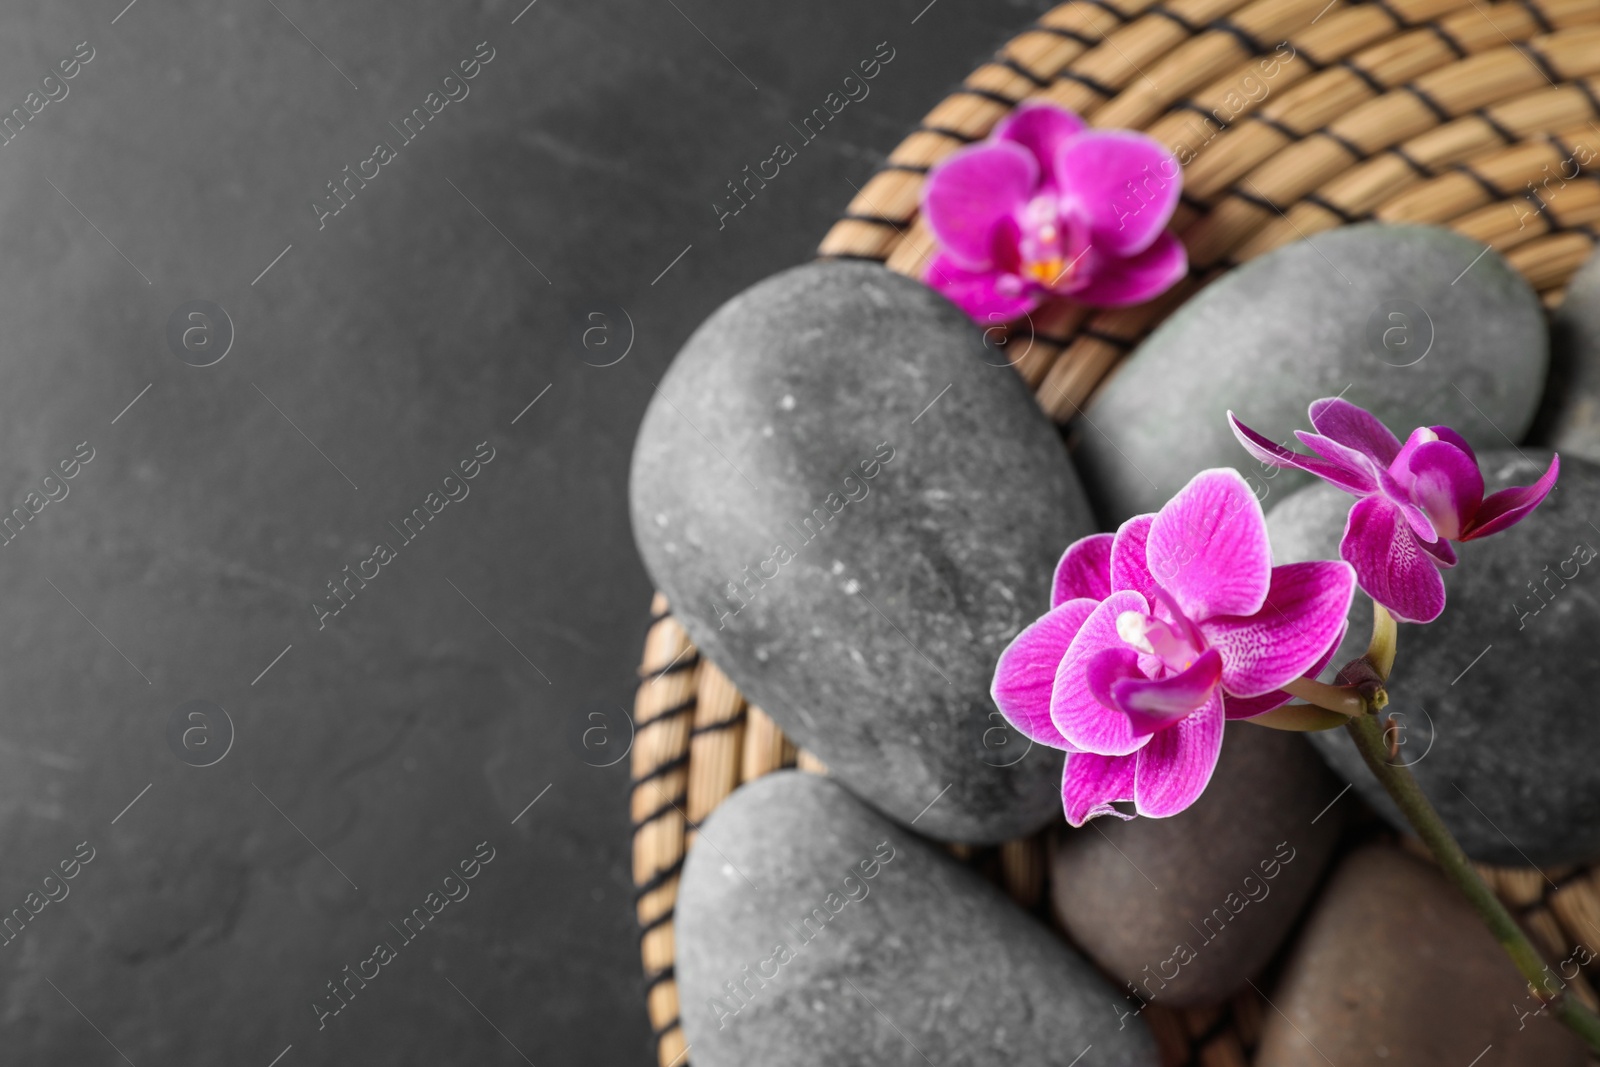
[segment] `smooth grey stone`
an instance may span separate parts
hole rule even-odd
[[[1227,727],[1220,763],[1206,791],[1192,808],[1167,819],[1099,820],[1094,827],[1065,832],[1051,862],[1051,894],[1055,912],[1072,940],[1139,999],[1173,1008],[1217,1004],[1241,989],[1273,956],[1311,895],[1339,837],[1346,805],[1333,804],[1342,788],[1301,736],[1235,721]]]
[[[1064,943],[969,868],[869,809],[830,779],[791,770],[772,774],[741,787],[709,817],[688,857],[676,908],[676,973],[684,1028],[696,1067],[971,1064],[1062,1065],[1092,1046],[1095,1067],[1156,1067],[1158,1056],[1146,1027],[1120,994]]]
[[[1399,724],[1400,760],[1407,763],[1467,852],[1480,861],[1525,866],[1586,861],[1600,854],[1600,719],[1589,713],[1600,684],[1600,560],[1600,533],[1589,522],[1600,513],[1600,465],[1563,455],[1559,484],[1538,509],[1507,531],[1456,547],[1460,565],[1444,572],[1448,603],[1442,616],[1431,625],[1401,625],[1387,711]],[[1267,516],[1275,562],[1335,558],[1352,497],[1328,486],[1314,486],[1289,499]],[[1341,730],[1309,735],[1330,764],[1398,828],[1409,828]],[[1550,453],[1531,448],[1479,454],[1490,490],[1532,482],[1544,469]],[[1352,630],[1335,663],[1360,655],[1371,633],[1370,609],[1362,605],[1352,610]]]
[[[1092,517],[1060,439],[1013,370],[983,346],[978,329],[954,306],[919,283],[872,264],[838,261],[801,266],[767,279],[723,306],[686,342],[647,412],[634,453],[630,500],[635,536],[646,565],[695,643],[795,740],[818,755],[844,784],[882,811],[934,837],[978,843],[1030,833],[1059,811],[1060,757],[1009,733],[988,695],[994,664],[1009,639],[1046,610],[1052,569],[1069,542],[1093,530]]]
[[[1316,398],[1339,395],[1373,412],[1403,437],[1416,425],[1451,424],[1477,448],[1520,439],[1532,421],[1545,379],[1548,357],[1544,311],[1531,287],[1498,254],[1459,234],[1438,227],[1367,224],[1345,227],[1284,247],[1230,271],[1179,308],[1126,360],[1094,398],[1076,432],[1075,458],[1096,507],[1108,524],[1158,509],[1196,473],[1217,466],[1235,466],[1257,485],[1296,486],[1307,481],[1299,472],[1282,472],[1273,483],[1235,440],[1225,418],[1228,410],[1270,439],[1293,444],[1292,430],[1308,429],[1307,406]]]
[[[1551,379],[1532,439],[1562,453],[1600,461],[1600,256],[1592,256],[1572,279],[1562,303],[1550,316]]]

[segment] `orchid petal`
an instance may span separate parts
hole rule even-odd
[[[1063,143],[1087,129],[1084,121],[1075,113],[1051,104],[1026,100],[997,124],[991,135],[991,140],[1016,143],[1029,151],[1038,163],[1041,174],[1048,175],[1054,165]]]
[[[1110,688],[1116,683],[1128,679],[1149,679],[1140,666],[1140,654],[1129,647],[1103,649],[1090,658],[1085,667],[1085,679],[1090,692],[1105,707],[1120,710]]]
[[[1384,497],[1375,495],[1359,500],[1351,510],[1340,546],[1340,556],[1353,566],[1360,588],[1402,622],[1429,623],[1438,617],[1445,605],[1444,583],[1431,557],[1422,550],[1417,539],[1403,518],[1399,506]]]
[[[1446,569],[1455,567],[1458,562],[1458,557],[1448,541],[1442,537],[1438,540],[1433,542],[1418,541],[1419,547],[1431,556],[1439,566]]]
[[[1298,469],[1314,475],[1348,492],[1360,495],[1372,492],[1376,487],[1376,481],[1366,465],[1347,467],[1320,457],[1302,455],[1274,442],[1240,422],[1230,410],[1228,419],[1235,435],[1247,452],[1260,462],[1274,467]]]
[[[1438,439],[1454,445],[1464,451],[1473,462],[1477,462],[1475,451],[1467,440],[1449,426],[1442,426],[1429,427]]]
[[[1224,693],[1224,705],[1225,717],[1229,719],[1248,719],[1275,709],[1294,699],[1293,695],[1283,690],[1276,690],[1262,695],[1253,697],[1239,697]],[[1348,629],[1348,620],[1326,650],[1306,673],[1306,677],[1315,678],[1325,669],[1343,640]]]
[[[1504,530],[1517,523],[1542,502],[1554,487],[1559,473],[1559,455],[1554,455],[1546,471],[1533,485],[1526,487],[1514,487],[1498,491],[1485,499],[1459,539],[1465,541],[1484,537]]]
[[[1150,743],[1137,754],[1134,788],[1134,799],[1137,812],[1145,817],[1162,818],[1175,815],[1191,806],[1204,790],[1216,768],[1224,733],[1224,720],[1221,691],[1217,690],[1202,709],[1151,737]]]
[[[1026,204],[1038,185],[1041,168],[1027,148],[1011,142],[991,142],[962,148],[947,158],[930,173],[923,189],[922,214],[942,248],[974,270],[992,265],[992,238],[997,225],[1003,220],[1011,218]]]
[[[1378,466],[1367,454],[1344,445],[1326,436],[1302,430],[1295,430],[1294,436],[1319,456],[1343,472],[1354,482],[1376,486]],[[1370,488],[1363,491],[1371,492]]]
[[[1223,671],[1223,656],[1215,649],[1207,649],[1184,671],[1159,680],[1152,680],[1139,675],[1127,675],[1110,683],[1110,694],[1117,706],[1129,717],[1136,735],[1152,734],[1170,727],[1177,721],[1205,707],[1210,703]]]
[[[1184,277],[1188,269],[1187,253],[1181,241],[1171,233],[1161,232],[1144,251],[1124,258],[1116,258],[1093,246],[1085,255],[1085,259],[1069,276],[1069,282],[1056,291],[1081,303],[1099,307],[1120,307],[1143,303],[1165,292]]]
[[[1134,796],[1136,756],[1103,756],[1091,753],[1074,753],[1067,757],[1063,775],[1062,792],[1064,813],[1070,826],[1080,827],[1096,816],[1109,815],[1126,821],[1134,816],[1113,808],[1112,803],[1132,801]]]
[[[1440,536],[1427,512],[1411,500],[1409,484],[1415,480],[1407,470],[1403,481],[1388,470],[1378,469],[1379,492],[1389,499],[1401,512],[1410,528],[1421,543],[1432,543],[1438,541]]]
[[[1278,468],[1296,468],[1306,458],[1275,442],[1242,423],[1230,408],[1225,415],[1236,438],[1249,454],[1261,463]]]
[[[1310,422],[1318,433],[1367,456],[1383,467],[1387,467],[1400,451],[1401,442],[1383,423],[1369,412],[1339,397],[1315,400],[1309,407]]]
[[[1007,720],[1022,734],[1032,740],[1054,748],[1071,751],[1073,746],[1056,729],[1050,715],[1051,695],[1057,668],[1076,634],[1097,605],[1095,600],[1080,598],[1061,604],[1020,632],[1001,654],[997,663],[991,690],[992,698]]]
[[[1181,166],[1169,150],[1148,136],[1127,130],[1089,130],[1061,144],[1054,158],[1055,180],[1067,213],[1088,223],[1094,245],[1117,257],[1130,257],[1150,249],[1164,230],[1178,202],[1182,183]]]
[[[1111,593],[1111,562],[1114,537],[1110,534],[1096,534],[1078,540],[1067,549],[1057,566],[1053,581],[1052,608],[1069,600],[1082,597],[1102,600]]]
[[[1397,455],[1388,466],[1389,473],[1408,491],[1413,477],[1410,470],[1410,460],[1416,450],[1424,444],[1433,443],[1439,440],[1438,434],[1431,427],[1417,427],[1408,437]]]
[[[1147,546],[1147,562],[1155,581],[1171,594],[1185,616],[1196,621],[1215,615],[1252,615],[1263,605],[1271,580],[1270,550],[1261,505],[1237,471],[1217,468],[1200,472],[1157,513],[1151,525]]]
[[[1307,675],[1344,629],[1355,588],[1356,574],[1349,564],[1335,561],[1316,561],[1284,565],[1272,568],[1270,588],[1261,609],[1247,617],[1216,616],[1197,623],[1209,646],[1222,654],[1222,683],[1227,692],[1238,697],[1255,697],[1277,690],[1295,679]]]
[[[1427,513],[1440,539],[1460,539],[1464,527],[1478,511],[1483,501],[1484,481],[1481,471],[1471,455],[1451,443],[1436,439],[1416,446],[1409,458],[1408,467],[1413,477],[1410,489],[1411,500]]]
[[[955,304],[979,325],[1000,326],[1020,318],[1041,304],[1042,297],[1037,289],[1027,284],[1019,277],[994,270],[972,270],[948,253],[940,252],[931,260],[923,277],[925,283]]]
[[[1112,590],[1134,590],[1153,602],[1156,596],[1156,584],[1147,564],[1147,542],[1151,524],[1155,517],[1153,513],[1133,516],[1124,522],[1115,534],[1110,563],[1110,581]]]
[[[1103,650],[1128,648],[1117,631],[1117,617],[1125,612],[1147,613],[1149,604],[1139,593],[1118,590],[1097,606],[1081,625],[1056,670],[1050,704],[1050,715],[1057,730],[1076,749],[1107,755],[1126,755],[1143,746],[1148,738],[1135,735],[1127,716],[1102,704],[1090,688],[1088,668],[1091,660]]]

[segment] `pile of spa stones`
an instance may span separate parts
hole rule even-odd
[[[1556,866],[1600,859],[1600,640],[1600,261],[1589,263],[1553,314],[1501,257],[1443,228],[1356,225],[1280,249],[1232,271],[1187,302],[1122,363],[1063,437],[982,332],[929,288],[871,263],[832,260],[795,268],[755,285],[711,315],[679,353],[646,416],[632,462],[631,507],[638,548],[698,648],[830,773],[778,772],[741,787],[701,826],[683,872],[675,925],[682,1020],[696,1067],[860,1063],[1157,1065],[1147,1006],[1217,1005],[1252,985],[1272,1005],[1262,1015],[1256,1065],[1469,1064],[1490,1045],[1493,1064],[1581,1065],[1580,1046],[1527,996],[1524,984],[1458,893],[1382,824],[1403,825],[1341,731],[1304,736],[1231,723],[1213,783],[1197,805],[1175,818],[1065,826],[1060,809],[1061,756],[1011,732],[988,696],[996,656],[1048,603],[1050,574],[1069,542],[1157,508],[1200,469],[1238,467],[1266,507],[1276,562],[1334,557],[1350,498],[1292,472],[1260,468],[1231,437],[1227,409],[1275,440],[1291,440],[1313,399],[1341,394],[1397,429],[1447,423],[1477,448],[1491,488],[1531,482],[1559,450],[1562,479],[1543,507],[1506,534],[1461,546],[1444,616],[1430,627],[1402,626],[1391,696],[1402,754],[1473,858],[1497,864]],[[1050,827],[1049,919],[1025,912],[942,846],[1000,843]],[[1339,664],[1359,653],[1370,628],[1370,603],[1359,594]]]

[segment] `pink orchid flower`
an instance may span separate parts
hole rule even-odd
[[[1154,139],[1127,130],[1090,130],[1077,115],[1048,103],[1024,103],[999,123],[987,141],[961,149],[933,168],[923,189],[922,212],[940,246],[923,279],[983,325],[1006,322],[1024,315],[1051,297],[1066,297],[1097,306],[1120,306],[1147,301],[1179,281],[1188,269],[1184,246],[1165,229],[1178,200],[1182,179],[1177,159]]]
[[[1262,463],[1304,470],[1361,499],[1351,509],[1339,555],[1354,567],[1359,587],[1401,621],[1430,623],[1443,612],[1446,596],[1440,568],[1454,567],[1458,559],[1449,541],[1469,541],[1500,532],[1520,521],[1550,494],[1559,473],[1559,456],[1553,457],[1546,472],[1531,486],[1507,488],[1484,498],[1485,483],[1472,447],[1448,426],[1417,427],[1404,444],[1371,413],[1337,397],[1312,402],[1309,413],[1314,432],[1295,431],[1295,436],[1317,454],[1306,456],[1276,444],[1227,414],[1234,433],[1246,450]]]
[[[1356,580],[1349,564],[1327,560],[1272,567],[1262,507],[1239,474],[1231,469],[1202,471],[1156,514],[1135,516],[1116,532],[1083,538],[1068,549],[1055,572],[1051,611],[1020,633],[1000,657],[991,691],[996,704],[1018,730],[1036,742],[1068,752],[1062,786],[1065,817],[1075,827],[1100,814],[1131,818],[1111,805],[1132,800],[1137,814],[1160,818],[1180,813],[1201,795],[1218,762],[1225,720],[1254,717],[1289,701],[1283,685],[1325,666],[1343,635]]]

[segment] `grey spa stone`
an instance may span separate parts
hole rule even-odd
[[[1562,303],[1550,316],[1551,350],[1550,379],[1534,439],[1561,453],[1600,461],[1600,255],[1592,256],[1571,280]]]
[[[1526,433],[1540,400],[1548,362],[1545,314],[1532,288],[1496,253],[1455,232],[1431,226],[1366,224],[1340,228],[1281,248],[1232,270],[1185,303],[1130,356],[1096,395],[1077,429],[1075,458],[1100,515],[1109,524],[1156,509],[1201,469],[1232,465],[1260,485],[1264,474],[1236,441],[1225,419],[1228,411],[1273,440],[1293,444],[1292,430],[1305,429],[1309,402],[1336,394],[1372,411],[1402,437],[1418,425],[1451,424],[1476,447],[1495,447]],[[1287,488],[1305,483],[1299,472],[1282,472],[1275,485]]]
[[[873,264],[839,261],[804,265],[761,282],[716,311],[691,337],[657,390],[635,446],[630,504],[636,540],[649,570],[698,647],[797,742],[817,754],[847,787],[888,815],[935,837],[976,843],[1006,840],[1033,831],[1059,811],[1060,759],[1011,732],[988,696],[993,667],[1008,640],[1047,609],[1052,569],[1069,542],[1094,530],[1092,517],[1057,430],[1041,413],[1017,374],[983,345],[980,331],[955,307],[921,284]]]
[[[794,1067],[844,1064],[905,1065],[1003,1064],[1026,1067],[1067,1064],[1093,1046],[1085,1061],[1100,1067],[1157,1067],[1158,1054],[1143,1021],[1125,999],[1060,939],[970,869],[866,807],[830,779],[790,770],[769,775],[740,788],[709,817],[687,859],[676,910],[676,973],[684,1029],[696,1067]]]
[[[1345,806],[1332,804],[1342,788],[1301,736],[1237,721],[1228,725],[1220,761],[1207,789],[1194,806],[1168,819],[1099,820],[1094,826],[1066,832],[1051,861],[1051,895],[1056,914],[1074,942],[1140,999],[1173,1008],[1218,1004],[1246,986],[1276,952],[1316,888],[1340,834]]]

